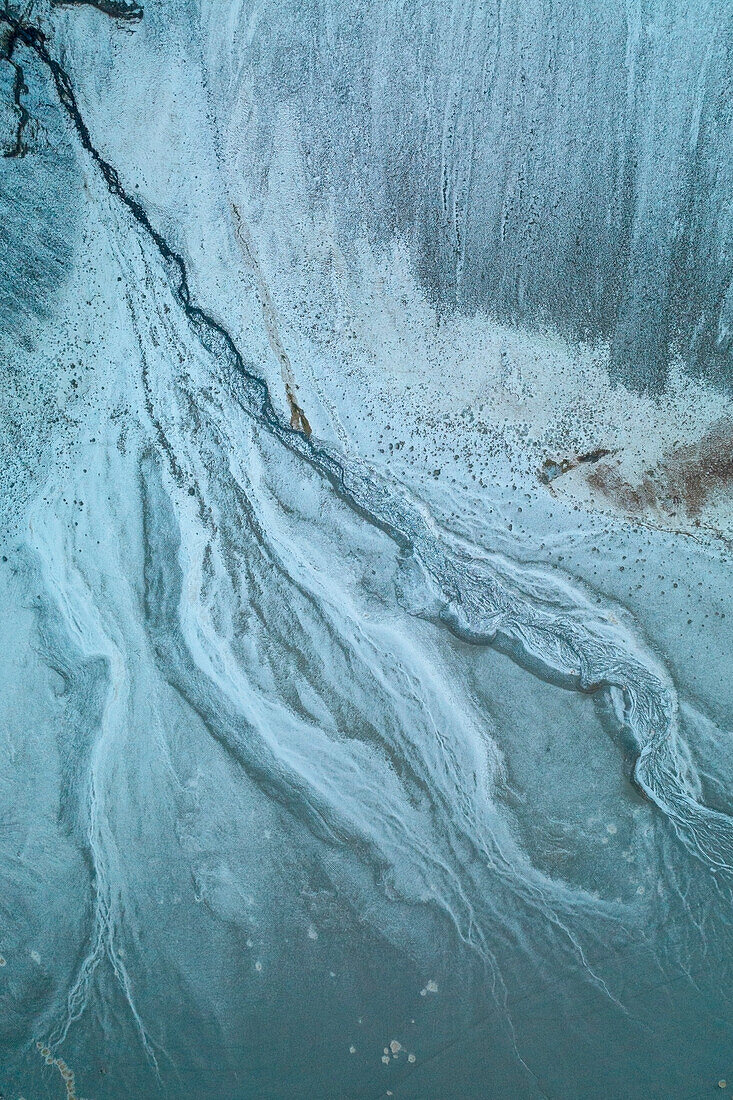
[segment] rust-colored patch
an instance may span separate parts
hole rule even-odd
[[[256,280],[257,293],[270,345],[280,364],[281,374],[290,411],[290,423],[291,427],[304,433],[306,437],[310,438],[312,431],[309,421],[295,396],[296,384],[289,358],[282,342],[279,331],[279,323],[273,302],[249,232],[237,206],[232,204],[231,208],[234,216],[235,235],[244,257]]]
[[[290,421],[291,427],[304,433],[308,439],[310,438],[312,431],[310,424],[305,413],[296,400],[290,385],[286,383],[286,394],[291,413]]]
[[[640,483],[635,486],[626,481],[618,469],[607,463],[598,465],[587,477],[588,484],[614,502],[625,511],[636,514],[656,506],[658,502],[654,483],[650,477],[645,475]]]
[[[707,500],[726,491],[733,482],[733,420],[727,416],[714,423],[697,443],[676,447],[669,452],[635,484],[628,482],[619,466],[609,463],[599,463],[587,476],[588,484],[625,511],[635,515],[655,508],[674,516],[681,508],[689,518],[696,520]]]
[[[671,452],[665,463],[665,472],[669,490],[673,497],[682,501],[688,514],[693,517],[699,515],[701,508],[709,497],[726,489],[733,481],[733,420],[727,416],[714,423],[704,435],[696,446],[681,447]]]

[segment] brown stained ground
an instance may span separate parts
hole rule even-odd
[[[292,387],[286,382],[286,394],[291,414],[290,421],[291,427],[304,433],[309,439],[312,432],[311,426],[304,411],[295,398]]]
[[[727,489],[733,480],[733,419],[721,418],[705,434],[696,447],[679,448],[671,454],[668,466],[668,481],[671,489],[683,502],[689,515],[693,517],[699,515],[701,508],[709,497]]]
[[[733,480],[733,418],[723,417],[714,423],[696,443],[675,447],[633,484],[627,480],[619,464],[608,462],[598,462],[587,476],[588,485],[628,513],[639,514],[654,508],[673,515],[682,510],[689,519],[697,520],[704,505],[729,491]]]
[[[279,331],[280,325],[262,268],[257,258],[254,244],[246,224],[237,206],[233,203],[231,207],[234,218],[235,235],[248,266],[254,274],[256,282],[256,294],[261,308],[270,345],[280,364],[281,374],[290,411],[290,426],[310,438],[312,429],[306,414],[296,398],[297,385],[293,373],[289,357],[282,342]]]

